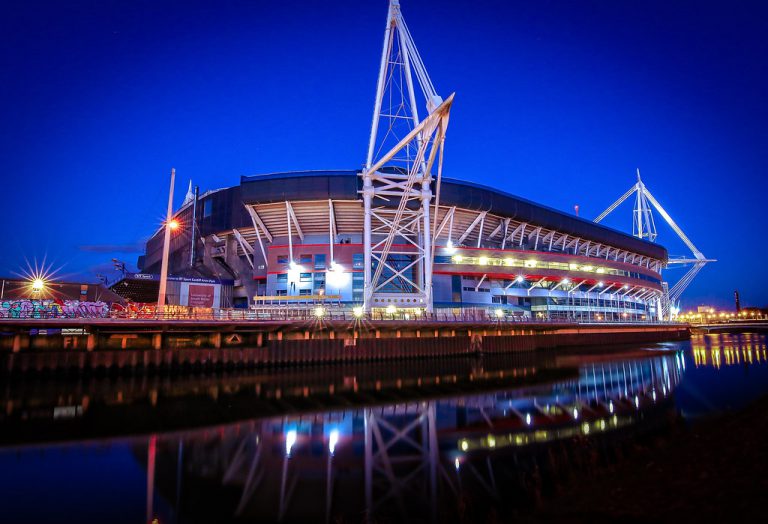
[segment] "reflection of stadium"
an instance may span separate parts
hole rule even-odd
[[[551,318],[566,317],[578,320],[652,320],[660,316],[664,293],[660,273],[668,254],[663,247],[481,185],[443,178],[443,151],[453,94],[443,99],[435,90],[396,1],[392,0],[389,9],[366,160],[361,170],[292,172],[242,177],[239,185],[198,194],[191,189],[172,223],[180,225],[171,233],[170,272],[176,276],[215,279],[223,285],[213,306],[240,307],[313,304],[319,301],[344,307],[356,306],[365,311],[396,308],[406,313],[440,309],[495,308],[499,316]],[[161,271],[164,228],[149,240],[140,269],[148,280]],[[171,303],[190,305],[189,295],[171,290]]]
[[[458,494],[482,490],[484,496],[499,500],[542,460],[553,455],[537,451],[546,443],[554,454],[584,444],[573,436],[620,438],[625,431],[651,425],[670,407],[671,394],[685,371],[682,353],[667,353],[659,357],[583,365],[578,379],[492,394],[479,394],[433,401],[416,401],[352,410],[319,412],[309,415],[258,420],[158,439],[157,443],[160,487],[182,486],[182,492],[175,492],[177,511],[193,521],[211,519],[199,502],[213,497],[227,501],[231,513],[216,516],[222,521],[245,519],[294,522],[325,515],[325,521],[357,521],[356,516],[367,514],[374,520],[391,521],[408,515],[439,522],[456,520],[444,511],[454,511]],[[205,499],[193,495],[205,489]]]

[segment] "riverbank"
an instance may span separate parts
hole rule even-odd
[[[226,322],[205,320],[175,321],[109,319],[5,319],[0,322],[0,373],[21,374],[55,371],[78,373],[96,371],[122,373],[137,370],[180,372],[198,369],[211,370],[250,368],[269,366],[293,366],[415,359],[431,359],[533,351],[557,348],[592,347],[621,344],[651,344],[661,342],[689,340],[690,332],[688,325],[639,323],[613,324],[582,324],[551,322],[534,323],[501,321],[393,320],[364,321],[336,319],[328,320],[267,322],[255,321]]]
[[[763,397],[742,411],[690,423],[677,419],[668,433],[654,435],[646,441],[638,441],[625,458],[615,466],[602,469],[561,489],[560,493],[544,500],[541,508],[527,518],[531,522],[645,522],[652,521],[747,522],[764,521],[766,512],[763,502],[768,485],[768,478],[765,473],[768,468],[768,397]]]

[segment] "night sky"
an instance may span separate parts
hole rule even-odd
[[[17,1],[5,2],[0,22],[0,167],[2,175],[0,275],[13,276],[29,261],[47,259],[65,278],[94,280],[97,272],[115,278],[110,261],[113,256],[134,264],[147,237],[158,227],[164,210],[170,167],[177,168],[176,203],[180,203],[190,179],[203,191],[238,184],[240,176],[285,170],[358,168],[364,162],[387,7],[387,0],[314,2],[92,1]],[[703,270],[683,297],[684,308],[707,302],[730,307],[734,288],[740,290],[743,305],[768,305],[766,214],[768,146],[768,3],[760,1],[488,1],[466,2],[402,0],[404,16],[439,94],[456,93],[446,145],[445,175],[485,184],[571,213],[577,203],[582,217],[593,218],[631,186],[638,166],[647,185],[705,255],[720,260]],[[690,254],[656,215],[660,241],[674,255]],[[631,203],[627,203],[605,224],[631,232]],[[684,269],[666,273],[673,283]]]

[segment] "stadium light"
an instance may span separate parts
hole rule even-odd
[[[291,429],[286,433],[285,448],[287,456],[290,456],[292,449],[296,442],[297,438],[297,432],[295,429]]]
[[[324,308],[319,306],[314,309],[314,313],[315,317],[320,318],[322,318],[325,314],[326,312]]]
[[[168,224],[170,229],[175,231],[176,230],[180,227],[180,222],[176,219],[172,219]]]
[[[353,308],[353,315],[357,318],[361,318],[364,312],[364,311],[363,307],[359,306],[357,306]]]
[[[345,287],[349,279],[349,274],[345,272],[344,267],[332,261],[329,270],[326,274],[328,288],[340,289]]]
[[[44,290],[45,286],[45,282],[41,277],[40,279],[39,277],[32,280],[31,285],[33,292],[38,293],[42,292]]]
[[[330,432],[329,437],[329,441],[328,445],[330,454],[332,455],[335,453],[335,449],[339,439],[339,433],[338,429],[335,429]]]
[[[387,314],[393,315],[394,314],[397,312],[397,308],[395,305],[391,304],[387,306],[385,310]]]

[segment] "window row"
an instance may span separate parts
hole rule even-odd
[[[529,269],[550,269],[566,271],[574,271],[590,273],[622,276],[659,283],[659,279],[637,272],[588,264],[556,262],[550,261],[539,261],[531,259],[524,259],[489,257],[482,256],[478,257],[458,255],[450,256],[435,256],[435,264],[450,264],[480,266],[487,266],[510,267]]]

